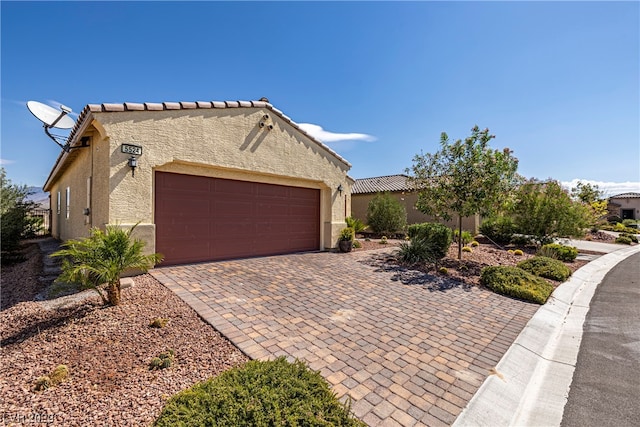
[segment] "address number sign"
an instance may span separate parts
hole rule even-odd
[[[121,147],[121,152],[123,153],[135,155],[141,155],[142,153],[142,147],[140,146],[129,144],[122,144]]]

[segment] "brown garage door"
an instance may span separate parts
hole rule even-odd
[[[155,173],[155,203],[156,251],[164,255],[164,265],[289,253],[319,249],[320,221],[320,190],[314,189],[160,172]]]

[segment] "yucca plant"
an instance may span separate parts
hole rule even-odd
[[[127,230],[113,225],[108,225],[104,231],[98,228],[92,228],[88,238],[67,241],[61,246],[64,248],[50,255],[54,257],[64,257],[62,264],[62,273],[55,281],[81,284],[82,288],[95,290],[101,297],[104,304],[119,305],[121,298],[120,277],[127,269],[138,269],[144,272],[162,260],[162,255],[156,253],[148,255],[143,255],[144,242],[138,239],[132,239],[131,235],[137,224]],[[106,296],[100,289],[101,284],[106,284]]]

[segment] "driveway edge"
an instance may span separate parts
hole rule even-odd
[[[495,373],[487,378],[455,421],[454,426],[490,426],[537,425],[560,426],[574,372],[583,332],[583,325],[596,289],[608,272],[621,261],[640,251],[640,245],[623,248],[592,261],[575,272],[570,280],[560,285],[553,293],[548,301],[533,316],[497,365]]]

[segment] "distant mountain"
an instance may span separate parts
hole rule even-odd
[[[50,202],[49,199],[49,193],[43,191],[42,188],[36,187],[28,187],[28,192],[33,193],[27,196],[27,200],[35,202],[40,207],[44,209],[49,209]]]

